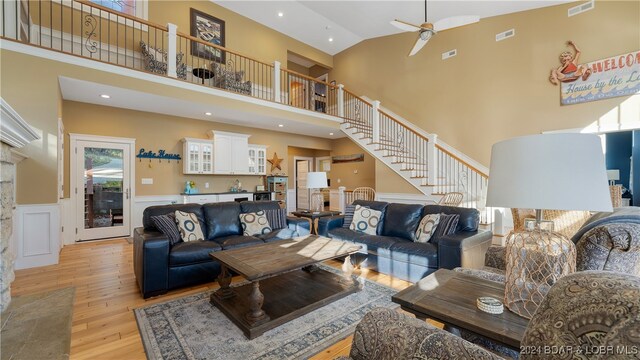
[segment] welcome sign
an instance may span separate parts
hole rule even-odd
[[[585,64],[591,72],[590,76],[585,80],[579,78],[571,82],[561,82],[561,105],[575,104],[609,98],[623,96],[628,96],[640,93],[640,51],[636,51],[629,53],[595,61]]]

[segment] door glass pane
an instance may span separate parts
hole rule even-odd
[[[85,229],[102,227],[119,226],[123,226],[123,177],[124,173],[123,154],[123,150],[119,149],[99,148],[85,148],[84,155],[84,209]]]

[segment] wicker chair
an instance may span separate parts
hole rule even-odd
[[[438,205],[448,206],[452,206],[457,207],[458,205],[459,207],[462,202],[464,197],[463,193],[457,192],[449,192],[445,194],[444,194],[438,203]]]
[[[582,226],[590,217],[591,213],[587,211],[571,211],[549,210],[543,210],[543,219],[554,222],[554,231],[559,233],[570,239],[571,239]],[[524,223],[526,219],[535,219],[535,210],[529,209],[519,209],[513,208],[512,211],[514,227],[514,231],[519,231],[524,229]]]
[[[148,46],[144,41],[140,41],[140,46],[143,56],[145,70],[154,73],[165,75],[167,74],[167,55],[166,51]],[[185,80],[187,77],[187,65],[181,61],[185,55],[181,52],[176,55],[176,73],[178,78]]]
[[[355,189],[354,188],[352,195],[352,201],[359,200],[367,200],[371,201],[375,200],[375,197],[376,193],[374,189],[369,187],[359,187]]]
[[[622,206],[622,185],[612,185],[608,188],[610,188],[610,192],[612,203],[613,208],[617,208]]]

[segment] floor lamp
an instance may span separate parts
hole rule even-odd
[[[587,134],[541,134],[510,139],[495,144],[492,149],[486,206],[492,207],[536,209],[536,219],[525,223],[525,230],[513,232],[506,241],[506,253],[505,304],[511,311],[530,319],[552,285],[561,277],[575,271],[575,246],[571,240],[553,231],[553,223],[542,219],[542,210],[583,210],[612,212],[612,205],[607,182],[607,173],[599,136]]]
[[[324,210],[324,197],[320,189],[328,188],[328,184],[327,179],[326,172],[308,172],[307,175],[307,188],[312,190],[311,199],[311,210],[314,212],[320,212]]]

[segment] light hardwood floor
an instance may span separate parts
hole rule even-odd
[[[59,265],[17,271],[15,280],[12,284],[12,296],[35,293],[72,286],[76,287],[71,344],[71,359],[146,359],[136,322],[132,309],[139,307],[219,287],[213,282],[199,286],[177,290],[155,298],[144,300],[141,296],[137,287],[133,270],[133,247],[124,239],[117,239],[66,246],[62,249]],[[350,336],[311,358],[317,360],[331,359],[341,355],[348,355],[350,349],[352,337]],[[410,285],[410,283],[371,271],[363,270],[363,274],[369,279],[400,290]],[[342,263],[335,261],[328,263],[335,267],[340,267]]]

